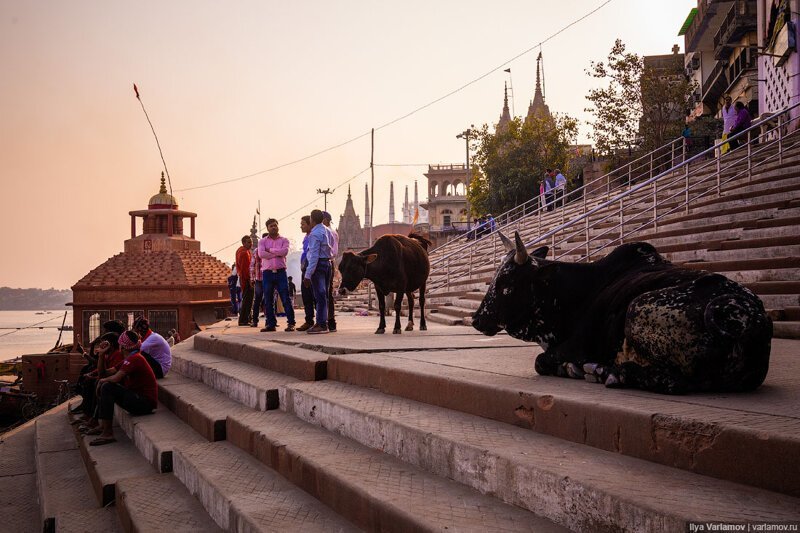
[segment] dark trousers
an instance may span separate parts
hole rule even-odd
[[[242,301],[240,306],[239,321],[238,320],[239,325],[249,325],[250,323],[253,300],[254,293],[254,289],[249,280],[243,280],[242,293]]]
[[[113,415],[114,405],[117,404],[134,416],[151,413],[154,407],[149,400],[130,390],[117,383],[103,383],[100,390],[99,407],[98,419],[105,420],[113,420]]]
[[[88,417],[95,417],[96,401],[96,391],[97,379],[95,378],[84,377],[84,378],[81,384],[81,395],[83,399],[81,406],[83,413]]]
[[[314,324],[315,306],[313,291],[312,287],[308,287],[303,283],[301,281],[301,296],[305,314],[305,323],[310,324]],[[301,279],[305,278],[305,272],[304,268],[301,272]]]
[[[552,211],[554,208],[554,193],[552,192],[547,192],[545,196],[547,208],[547,211]]]
[[[150,366],[157,379],[160,379],[164,377],[163,371],[161,366],[159,362],[157,361],[151,356],[145,352],[140,352]]]
[[[336,328],[335,312],[334,307],[334,297],[333,286],[335,266],[332,258],[329,264],[330,264],[330,268],[328,288],[328,304],[327,308],[328,314],[328,319],[327,321],[329,329],[335,330]]]
[[[315,302],[316,318],[316,324],[326,328],[328,327],[328,287],[330,283],[330,272],[331,266],[329,261],[319,261],[316,268],[311,277],[311,283]]]
[[[284,308],[289,325],[294,325],[295,321],[294,310],[289,298],[288,291],[288,281],[285,269],[281,269],[276,272],[269,270],[263,271],[263,292],[264,302],[266,309],[266,325],[269,327],[276,327],[277,321],[275,314],[274,299],[274,291],[276,286]]]
[[[259,317],[262,310],[263,296],[263,283],[256,282],[254,288],[254,292],[252,308],[252,324],[257,326],[259,322]]]

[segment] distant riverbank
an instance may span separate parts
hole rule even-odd
[[[52,309],[50,310],[28,311],[0,311],[0,362],[26,354],[45,353],[54,347],[59,335],[58,327],[62,325],[65,309]],[[64,331],[61,338],[62,343],[71,343],[73,331]],[[66,325],[73,325],[72,310],[67,310]]]
[[[0,311],[13,310],[55,310],[62,309],[63,315],[64,305],[72,301],[72,290],[42,289],[33,288],[27,289],[18,289],[7,287],[0,287]]]

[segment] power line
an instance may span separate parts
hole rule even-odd
[[[553,39],[571,27],[581,22],[612,2],[614,0],[606,0],[600,5],[581,17],[568,24],[536,44],[476,78],[449,92],[403,115],[378,126],[373,130],[381,130],[397,123],[454,95],[494,73]],[[348,140],[295,160],[246,175],[188,188],[178,189],[174,192],[182,192],[206,188],[239,181],[259,175],[281,169],[313,158],[317,156],[354,142],[372,133],[372,131],[368,131]]]

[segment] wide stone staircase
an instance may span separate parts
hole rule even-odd
[[[172,372],[159,383],[160,405],[153,415],[133,417],[117,408],[114,444],[95,448],[70,425],[65,404],[4,435],[0,447],[0,498],[4,531],[583,531],[686,531],[690,521],[759,522],[800,522],[800,428],[797,341],[775,340],[772,371],[764,386],[753,394],[665,397],[637,391],[610,390],[583,381],[537,376],[532,369],[537,349],[504,335],[486,338],[469,329],[431,324],[430,331],[374,336],[375,317],[342,316],[337,334],[317,336],[282,332],[266,335],[224,321],[174,347]]]
[[[757,151],[749,158],[744,150],[734,151],[731,163],[716,176],[717,167],[713,158],[698,160],[665,176],[653,185],[641,189],[533,246],[547,245],[551,248],[548,257],[566,261],[581,261],[590,251],[592,261],[602,257],[618,244],[621,231],[626,242],[649,241],[670,261],[687,267],[719,272],[746,286],[761,298],[774,320],[776,337],[800,338],[800,166],[800,141],[796,133],[785,138],[781,148],[770,146]],[[470,324],[472,315],[479,305],[504,251],[498,237],[490,234],[473,245],[449,246],[431,253],[432,271],[429,281],[428,307],[430,320],[452,325]],[[502,229],[510,238],[518,230],[525,242],[530,243],[636,185],[630,184],[603,194],[576,199],[563,208],[527,216]],[[659,216],[656,227],[645,222],[655,213]]]

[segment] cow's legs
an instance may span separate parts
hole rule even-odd
[[[385,333],[386,322],[385,319],[386,304],[385,299],[385,295],[376,285],[375,287],[379,306],[380,320],[378,329],[374,332],[377,334],[381,334]]]
[[[402,333],[401,326],[401,322],[400,317],[403,298],[403,292],[397,292],[395,296],[394,308],[395,312],[395,324],[393,332],[394,334],[398,334]]]
[[[407,292],[406,296],[408,304],[409,314],[408,321],[407,325],[405,329],[407,331],[413,331],[414,327],[414,320],[413,316],[414,306],[414,297],[413,292]]]
[[[631,362],[607,366],[590,363],[583,365],[583,369],[586,373],[585,377],[588,381],[599,382],[610,388],[636,388],[663,394],[684,394],[690,390],[690,385],[679,369],[671,366],[659,364],[644,366]]]
[[[427,329],[424,309],[425,305],[425,297],[426,285],[427,284],[423,283],[420,288],[419,302],[420,316],[420,331],[426,331]]]

